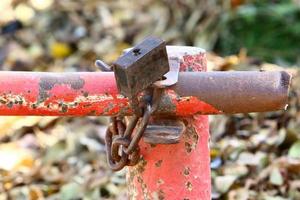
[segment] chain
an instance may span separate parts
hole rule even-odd
[[[106,148],[108,163],[111,169],[115,171],[120,170],[126,166],[133,166],[137,164],[139,160],[140,156],[140,150],[138,144],[143,135],[148,123],[152,113],[157,109],[160,98],[163,90],[159,88],[155,88],[152,90],[147,90],[145,95],[143,97],[141,108],[141,112],[135,114],[131,117],[127,126],[125,122],[125,117],[111,117],[111,121],[109,127],[107,128],[105,140],[106,142]]]

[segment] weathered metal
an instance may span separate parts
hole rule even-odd
[[[126,166],[132,166],[137,163],[138,158],[140,157],[138,144],[140,141],[148,124],[150,118],[152,114],[157,108],[162,92],[162,89],[158,88],[148,88],[144,93],[143,98],[140,100],[141,110],[142,111],[141,115],[134,114],[132,118],[129,119],[128,126],[125,125],[125,116],[119,116],[117,120],[116,117],[112,117],[113,122],[112,126],[108,127],[105,139],[107,148],[107,153],[108,163],[112,170],[119,170]]]
[[[107,127],[105,138],[107,159],[109,167],[113,170],[116,171],[120,170],[126,166],[131,166],[136,165],[139,160],[140,156],[139,151],[139,147],[137,146],[129,153],[124,151],[124,148],[129,146],[131,143],[131,138],[132,131],[138,121],[138,117],[134,116],[131,121],[127,129],[122,117],[111,117],[111,124]]]
[[[288,73],[283,71],[279,72],[265,72],[241,71],[237,72],[215,72],[197,73],[193,72],[185,73],[181,73],[179,79],[179,83],[173,88],[179,96],[189,96],[198,99],[211,105],[218,110],[227,114],[257,112],[263,112],[275,110],[278,108],[283,108],[287,105],[288,91],[291,79],[291,77]],[[191,98],[189,103],[192,101]]]
[[[132,110],[129,104],[128,99],[118,93],[113,72],[89,72],[67,73],[25,72],[0,72],[0,115],[35,115],[68,116],[105,115],[105,116],[122,115],[132,115]],[[154,115],[181,116],[191,116],[195,114],[213,114],[255,112],[260,112],[284,109],[287,102],[287,98],[288,86],[290,82],[290,76],[285,72],[179,72],[179,82],[174,86],[166,90],[162,97],[157,109]],[[185,66],[186,61],[180,67]]]
[[[156,87],[161,88],[165,88],[176,84],[178,81],[179,72],[180,68],[180,59],[179,59],[176,57],[169,57],[169,64],[170,70],[163,76],[163,80],[156,81],[153,85]]]
[[[167,56],[166,43],[162,40],[155,37],[147,37],[146,39],[124,54],[113,63],[113,68],[119,92],[123,95],[127,97],[132,98],[147,88],[156,81],[162,79],[163,75],[169,71],[168,54]]]
[[[194,113],[199,107],[197,108],[199,102],[196,101],[191,105],[196,106],[195,110],[191,107],[184,109],[191,109],[185,113],[190,112],[196,114],[185,118],[179,118],[185,123],[186,129],[178,144],[160,145],[153,145],[145,143],[142,140],[139,145],[142,158],[136,166],[129,167],[127,176],[128,184],[128,191],[129,199],[133,200],[146,199],[187,199],[193,199],[210,200],[211,185],[210,168],[210,158],[208,140],[209,140],[208,121],[208,116],[201,116]],[[204,52],[199,49],[192,48],[178,48],[168,52],[169,56],[175,54],[181,61],[180,66],[182,71],[206,71],[206,61]],[[168,95],[180,97],[174,91],[167,91]],[[189,98],[181,99],[189,105]],[[169,101],[173,100],[177,103],[176,99],[171,98]],[[183,109],[179,112],[185,112]],[[180,78],[178,83],[180,85]]]
[[[102,72],[111,72],[112,71],[112,67],[105,63],[104,61],[100,60],[96,60],[95,62],[95,66],[99,68]]]
[[[143,135],[143,139],[146,143],[153,144],[172,144],[179,143],[180,139],[182,135],[186,130],[185,123],[184,125],[183,121],[178,119],[162,118],[159,117],[154,119],[150,122],[149,122],[145,131]]]

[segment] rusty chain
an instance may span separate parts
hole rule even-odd
[[[160,97],[161,97],[163,89],[159,88],[154,88],[146,90],[140,103],[141,108],[141,112],[132,116],[127,126],[125,122],[125,117],[111,117],[111,121],[109,126],[107,129],[105,138],[106,142],[108,164],[112,170],[116,171],[120,170],[126,166],[133,166],[137,164],[139,160],[140,156],[140,150],[138,144],[143,135],[148,123],[152,113],[157,109]]]

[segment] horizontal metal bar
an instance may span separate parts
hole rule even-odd
[[[208,103],[224,113],[232,114],[237,113],[262,112],[286,108],[288,97],[288,91],[291,80],[291,76],[286,72],[244,72],[221,72],[191,73],[182,73],[179,79],[179,82],[174,89],[180,96],[194,96],[203,101]]]
[[[104,115],[108,116],[121,114],[127,115],[133,114],[128,101],[129,100],[118,93],[115,81],[114,74],[109,72],[89,72],[67,73],[25,72],[0,72],[0,115],[34,115],[67,116]],[[231,113],[262,112],[282,109],[286,106],[287,100],[287,95],[290,82],[290,76],[285,72],[180,72],[177,85],[167,89],[161,100],[158,110],[155,114],[160,115],[187,116],[197,114],[214,114]]]

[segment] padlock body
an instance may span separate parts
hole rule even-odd
[[[164,41],[158,38],[154,37],[147,37],[144,41],[137,45],[132,49],[120,57],[117,61],[113,63],[113,67],[117,84],[118,89],[121,94],[127,97],[131,98],[148,87],[156,81],[161,79],[165,73],[169,72],[169,66],[167,53],[166,49],[166,45]]]

